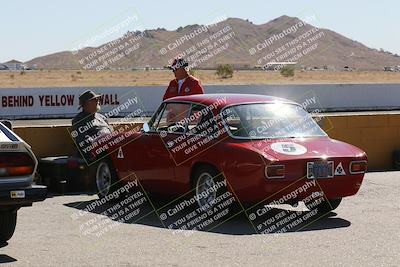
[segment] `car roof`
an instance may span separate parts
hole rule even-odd
[[[196,95],[179,96],[167,99],[165,102],[190,102],[201,103],[207,105],[211,105],[215,103],[218,103],[220,107],[231,105],[239,104],[256,102],[273,103],[277,101],[286,103],[297,104],[296,102],[286,99],[278,97],[273,96],[250,94],[194,94]]]

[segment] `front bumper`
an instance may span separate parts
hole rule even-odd
[[[36,202],[45,200],[47,195],[47,186],[33,185],[32,186],[17,188],[12,187],[10,188],[0,188],[0,207],[14,207],[31,206],[33,202]]]

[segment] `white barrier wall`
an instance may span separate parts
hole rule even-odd
[[[88,88],[19,88],[17,89],[0,89],[0,118],[7,119],[38,118],[71,118],[79,112],[79,95]],[[145,110],[136,94],[134,89],[126,88],[89,88],[97,93],[103,95],[100,99],[100,103],[102,107],[101,113],[110,113],[111,117],[114,115],[126,115],[133,112],[139,117]]]
[[[84,91],[89,89],[104,96],[102,100],[102,113],[106,113],[117,109],[119,117],[129,114],[139,116],[152,114],[160,104],[166,87],[158,86],[143,87],[108,87],[76,88],[11,88],[0,89],[0,118],[7,119],[40,118],[72,118],[78,111],[78,96]],[[324,111],[384,110],[400,109],[400,84],[378,84],[334,85],[255,85],[233,86],[229,85],[219,86],[205,86],[206,93],[246,93],[279,96],[301,103],[305,103],[309,110],[320,109]]]

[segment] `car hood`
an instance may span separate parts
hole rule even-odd
[[[262,155],[267,159],[271,161],[282,160],[289,160],[303,158],[322,159],[340,157],[361,157],[366,156],[365,152],[355,146],[327,137],[317,137],[315,138],[294,138],[290,139],[256,140],[248,141],[240,143],[240,146],[250,149]]]

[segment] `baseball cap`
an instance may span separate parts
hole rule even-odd
[[[168,68],[174,71],[176,71],[178,69],[186,67],[189,65],[187,61],[183,58],[176,58],[171,65],[172,66],[168,66]]]

